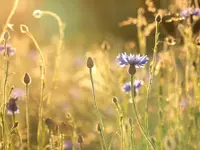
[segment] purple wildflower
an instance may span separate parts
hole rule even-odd
[[[16,98],[24,97],[26,93],[25,94],[25,90],[19,88],[15,88],[12,90],[11,97],[18,97]]]
[[[133,54],[128,55],[125,53],[120,54],[118,55],[116,61],[117,59],[117,63],[121,66],[119,67],[123,67],[129,65],[135,65],[136,68],[140,68],[145,66],[144,65],[148,62],[149,58],[145,55],[146,56],[140,56],[140,54],[135,54],[137,55]]]
[[[141,80],[134,80],[134,88],[136,93],[138,93],[139,88],[143,85],[143,81]],[[123,86],[122,88],[123,92],[128,93],[130,92],[131,88],[131,82],[126,82]]]
[[[17,96],[16,98],[11,97],[9,100],[9,101],[6,106],[8,115],[16,114],[19,113],[19,109],[16,103],[17,99],[18,100]]]
[[[188,8],[186,9],[181,12],[180,11],[180,16],[186,18],[190,16],[200,16],[200,8]]]
[[[7,44],[7,49],[9,56],[13,56],[16,50],[17,49],[13,48],[10,44],[8,46]],[[5,53],[5,49],[4,45],[0,45],[0,53],[3,54]]]
[[[188,105],[188,101],[186,99],[182,99],[180,103],[180,105],[182,109],[186,109],[186,108]]]
[[[73,144],[72,144],[71,140],[66,140],[64,143],[64,150],[72,150],[72,148]]]

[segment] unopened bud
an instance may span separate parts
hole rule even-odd
[[[31,82],[31,78],[29,74],[27,73],[25,73],[24,78],[23,80],[24,84],[29,85]]]
[[[131,118],[127,119],[129,120],[129,124],[132,124],[133,123],[133,119]]]
[[[94,63],[91,57],[88,57],[87,62],[87,66],[90,70],[94,65]]]
[[[117,104],[118,103],[118,99],[115,97],[114,96],[112,100],[114,104]]]
[[[46,126],[47,125],[49,130],[55,130],[56,124],[53,119],[49,118],[46,118],[45,121]]]
[[[80,134],[79,133],[78,139],[78,143],[83,143],[84,141],[83,136]]]
[[[161,23],[162,19],[160,15],[158,15],[155,17],[155,21],[158,23]]]
[[[7,30],[3,33],[2,38],[4,41],[8,41],[10,38],[10,34]]]
[[[101,126],[101,124],[99,122],[97,125],[97,131],[100,132],[102,131]]]

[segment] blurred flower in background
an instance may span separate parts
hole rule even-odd
[[[138,93],[139,88],[144,84],[142,80],[134,80],[134,88],[136,93]],[[128,93],[131,91],[131,82],[127,82],[123,85],[122,90],[123,92]]]
[[[9,44],[7,46],[6,45],[7,49],[9,56],[13,56],[15,53],[16,49],[14,48]],[[5,47],[4,45],[0,45],[0,53],[3,54],[5,53]]]

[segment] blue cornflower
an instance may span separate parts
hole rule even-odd
[[[136,93],[138,93],[139,88],[143,85],[143,81],[141,80],[134,80],[134,88]],[[123,86],[122,88],[123,92],[128,93],[130,92],[131,88],[131,82],[126,82]]]
[[[10,115],[14,114],[19,113],[19,109],[16,103],[16,102],[18,99],[18,97],[13,98],[15,97],[11,97],[9,100],[9,101],[6,106],[8,115]]]
[[[7,45],[7,49],[9,56],[13,56],[16,50],[16,49],[11,46],[12,45]],[[4,45],[0,45],[0,53],[3,54],[5,53],[5,49]]]
[[[186,18],[190,16],[200,16],[200,8],[188,8],[186,9],[181,12],[180,11],[180,16]]]
[[[140,56],[140,54],[135,54],[137,55],[133,54],[128,55],[125,53],[121,53],[123,54],[119,54],[117,57],[117,59],[116,59],[118,64],[122,67],[129,65],[135,65],[135,68],[139,68],[144,67],[144,65],[148,62],[149,58],[145,55],[146,56]]]

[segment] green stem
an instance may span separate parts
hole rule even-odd
[[[102,139],[103,146],[105,150],[107,150],[107,146],[104,133],[104,128],[102,119],[96,102],[96,97],[94,87],[94,83],[92,73],[92,69],[91,68],[89,69],[91,82],[93,95],[94,102],[94,106],[96,110],[96,112],[98,119],[99,122],[101,127],[101,132],[100,132]]]
[[[41,86],[40,89],[40,94],[39,111],[39,116],[38,129],[37,134],[38,148],[39,150],[42,149],[43,139],[43,103],[44,97],[45,81],[45,74],[46,70],[45,63],[46,65],[45,61],[42,51],[39,46],[36,40],[32,34],[30,33],[32,32],[26,31],[26,33],[33,42],[35,45],[38,52],[40,56],[41,61],[39,62],[41,63],[40,68],[40,75],[41,73],[40,78],[41,76],[40,81],[41,79],[40,86]]]
[[[131,100],[132,107],[135,115],[136,120],[143,135],[153,150],[157,150],[156,149],[152,142],[149,138],[147,133],[145,131],[141,124],[139,119],[137,110],[136,105],[134,99],[134,90],[133,79],[133,75],[131,75],[131,98],[132,102]]]
[[[130,134],[130,150],[133,150],[134,140],[134,135],[133,137],[134,133],[134,127],[133,122],[130,122],[130,131],[131,129]]]
[[[62,49],[64,36],[64,32],[65,26],[62,21],[60,17],[55,13],[48,11],[42,11],[43,14],[49,15],[55,18],[58,24],[59,28],[59,32],[60,36],[58,45],[55,58],[55,65],[53,75],[52,82],[52,86],[51,91],[48,98],[48,103],[49,103],[51,99],[52,93],[55,89],[56,88],[56,84],[58,77],[59,68],[60,64],[60,59],[61,55],[60,54]]]
[[[29,106],[28,108],[29,98],[29,85],[26,84],[26,119],[27,133],[27,146],[28,150],[30,150],[30,135],[29,124],[30,126],[29,121],[29,108],[28,110]]]
[[[6,143],[7,144],[6,140],[7,142],[6,130],[5,115],[6,108],[7,98],[7,93],[6,95],[7,91],[6,92],[7,88],[8,75],[9,67],[9,54],[7,50],[7,45],[6,40],[4,44],[5,54],[4,53],[5,57],[4,55],[5,61],[5,76],[3,88],[3,98],[2,113],[2,126],[3,136],[4,146],[7,147]]]
[[[154,51],[153,55],[153,59],[150,65],[149,72],[150,70],[149,74],[150,72],[150,76],[148,84],[147,95],[147,99],[145,113],[145,126],[147,133],[148,136],[149,134],[149,118],[148,113],[149,103],[149,99],[151,87],[153,79],[153,75],[155,70],[156,62],[157,52],[157,48],[159,41],[158,42],[159,37],[158,28],[159,24],[156,20],[156,24],[155,39],[155,43],[153,51]],[[148,150],[148,146],[147,145],[147,150]]]

